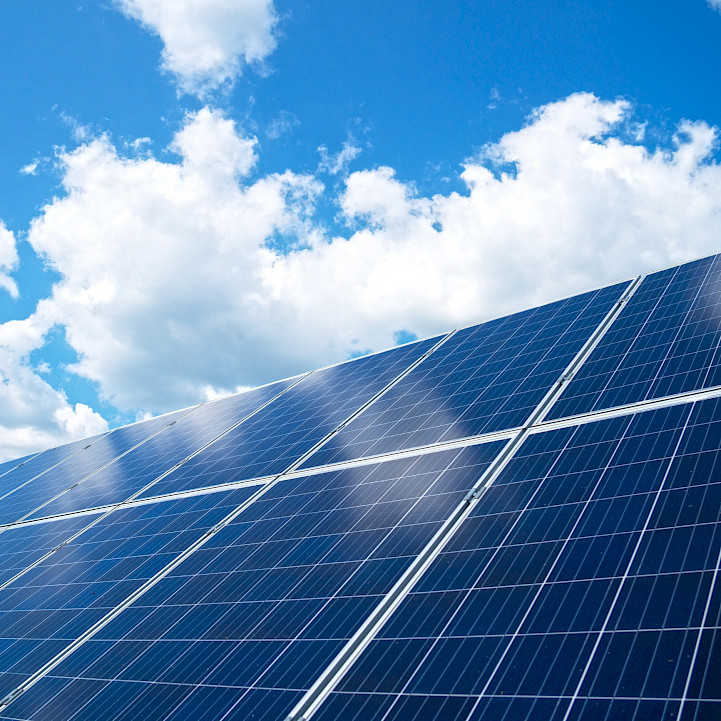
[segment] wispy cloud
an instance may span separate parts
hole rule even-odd
[[[334,154],[329,153],[326,145],[321,145],[317,149],[321,157],[321,161],[318,166],[318,172],[325,172],[334,175],[342,174],[346,173],[350,163],[362,153],[361,148],[356,144],[352,137],[349,137],[343,144],[342,148],[338,153]]]

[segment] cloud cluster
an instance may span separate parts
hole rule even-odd
[[[183,91],[201,96],[240,75],[245,65],[261,63],[277,47],[274,33],[277,17],[272,0],[115,0],[117,7],[127,16],[138,21],[147,29],[159,36],[163,44],[163,68],[177,78],[180,87]]]
[[[70,404],[64,394],[52,388],[28,363],[28,356],[33,349],[42,345],[43,334],[48,330],[43,311],[40,307],[37,314],[26,320],[12,321],[0,325],[0,460],[19,457],[34,451],[104,432],[108,427],[107,422],[90,408],[82,403]]]
[[[603,101],[589,94],[577,94],[538,109],[521,130],[509,133],[465,162],[460,175],[466,190],[424,198],[386,166],[347,174],[336,202],[349,233],[328,238],[312,215],[323,187],[315,177],[290,172],[254,177],[257,143],[220,112],[206,109],[189,116],[170,147],[179,157],[177,162],[123,156],[107,137],[96,138],[61,156],[65,194],[49,202],[28,230],[28,241],[62,277],[25,325],[25,349],[42,345],[42,334],[58,323],[80,359],[74,371],[98,383],[103,396],[124,411],[161,411],[187,405],[208,394],[260,383],[393,344],[396,333],[403,330],[423,336],[494,317],[665,265],[718,251],[721,214],[721,167],[710,159],[718,141],[716,130],[703,123],[683,122],[667,147],[648,150],[626,101]],[[13,383],[31,386],[35,378],[19,377]]]
[[[18,259],[14,235],[6,226],[2,220],[0,220],[0,289],[8,293],[14,298],[18,298],[18,290],[15,281],[10,277],[9,273],[17,267]]]

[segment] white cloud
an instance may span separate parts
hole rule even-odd
[[[461,176],[467,190],[422,198],[388,166],[350,173],[338,202],[344,218],[356,229],[350,235],[327,239],[309,216],[321,187],[314,178],[289,172],[247,180],[255,162],[256,144],[218,111],[203,110],[189,117],[172,145],[181,162],[122,157],[108,138],[100,137],[62,156],[66,195],[49,203],[31,225],[27,239],[63,277],[41,309],[46,324],[63,323],[68,341],[81,357],[75,371],[99,384],[104,396],[124,410],[167,411],[242,385],[252,385],[345,358],[352,352],[392,346],[395,331],[404,329],[422,336],[511,312],[668,264],[718,251],[721,214],[721,167],[709,160],[718,135],[705,123],[682,123],[671,146],[651,152],[638,143],[630,106],[622,101],[604,102],[586,93],[539,108],[520,131],[509,133],[465,163]],[[298,239],[292,252],[281,252],[278,233]]]
[[[62,276],[48,304],[54,322],[65,325],[67,340],[81,356],[76,371],[100,383],[103,393],[119,407],[157,411],[183,406],[198,399],[204,387],[232,389],[240,383],[264,381],[268,359],[277,352],[263,324],[268,310],[262,278],[277,256],[264,244],[278,233],[305,233],[305,211],[320,187],[312,178],[288,173],[268,175],[252,183],[239,182],[255,165],[255,139],[241,136],[232,122],[219,112],[205,109],[189,117],[171,145],[181,156],[181,163],[166,163],[153,158],[122,158],[107,138],[101,137],[61,156],[67,196],[53,200],[32,223],[27,239]],[[295,359],[275,362],[273,372],[289,372]]]
[[[361,148],[356,145],[350,137],[348,140],[344,141],[341,151],[334,155],[329,153],[327,147],[324,145],[319,146],[317,150],[321,156],[321,161],[318,167],[318,172],[326,172],[332,175],[345,174],[351,161],[358,157],[361,153]]]
[[[27,164],[21,167],[19,171],[21,175],[37,175],[38,171],[39,164],[37,160]]]
[[[106,431],[108,426],[103,418],[83,403],[70,404],[64,394],[54,389],[29,367],[28,358],[29,352],[42,344],[42,338],[48,327],[41,302],[40,310],[28,319],[0,324],[0,460],[19,457],[46,448]]]
[[[721,0],[708,0],[708,4],[711,8],[721,12]]]
[[[4,290],[14,298],[18,298],[18,289],[16,283],[8,274],[17,267],[18,259],[14,234],[5,226],[4,222],[0,218],[0,289]]]
[[[147,29],[159,36],[163,43],[163,67],[177,78],[180,88],[186,92],[202,95],[239,76],[244,65],[261,63],[275,49],[276,41],[274,34],[277,18],[272,0],[115,0],[116,5],[125,15],[138,21]]]

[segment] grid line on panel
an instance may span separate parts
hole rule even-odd
[[[683,393],[646,401],[641,401],[614,408],[590,412],[556,420],[539,421],[528,430],[532,434],[546,433],[564,428],[603,421],[611,418],[649,412],[663,408],[715,398],[721,396],[721,385],[710,389]],[[516,435],[521,429],[513,428],[506,430],[445,442],[441,442],[413,448],[338,462],[306,469],[298,469],[284,473],[285,480],[357,467],[479,445],[499,440],[507,440]],[[76,516],[91,515],[108,510],[117,506],[128,507],[158,502],[173,501],[181,498],[226,491],[254,485],[262,485],[273,480],[274,475],[242,480],[139,498],[134,495],[118,504],[110,504],[6,524],[7,528],[48,522]]]
[[[563,391],[566,385],[575,375],[611,326],[629,300],[643,281],[644,276],[638,276],[630,284],[543,398],[533,410],[524,424],[510,440],[478,480],[466,497],[456,508],[394,586],[371,613],[363,624],[289,714],[285,721],[306,721],[312,716],[354,663],[454,535],[479,501],[512,459],[535,425],[541,422]]]
[[[714,570],[703,614],[691,659],[689,669],[677,715],[680,720],[683,716],[683,712],[688,700],[689,692],[697,661],[704,631],[707,626],[708,617],[711,607],[712,599],[717,588],[719,573],[721,566],[721,550],[720,548]]]
[[[0,474],[0,478],[1,478],[35,458],[46,451],[37,451],[39,452],[30,455],[22,459],[20,463],[14,463],[11,461],[6,462],[10,466],[4,471]]]
[[[75,651],[158,583],[206,543],[222,529],[234,521],[242,512],[279,482],[285,478],[286,473],[296,470],[313,453],[398,382],[456,333],[454,329],[444,336],[425,353],[399,374],[389,383],[311,448],[298,458],[286,469],[261,486],[259,490],[236,507],[159,571],[128,596],[112,610],[94,624],[59,653],[0,700],[0,712],[35,684]],[[287,391],[313,372],[312,370],[282,392]],[[123,507],[127,500],[117,504],[117,508]],[[147,489],[143,489],[132,496],[135,497]],[[258,412],[259,408],[250,415]]]
[[[87,445],[80,447],[69,455],[59,460],[55,463],[28,479],[19,485],[0,496],[0,500],[4,499],[43,475],[47,473],[62,464],[68,461],[79,453],[88,448],[93,444],[89,443]],[[15,470],[25,464],[21,464],[10,470]],[[110,431],[99,437],[102,438],[112,431]],[[37,455],[32,457],[35,458],[42,454],[35,454]]]

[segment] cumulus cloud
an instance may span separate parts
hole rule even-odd
[[[48,326],[41,303],[39,311],[28,319],[0,324],[0,460],[19,457],[46,448],[107,431],[108,426],[106,421],[84,403],[70,404],[64,394],[54,389],[31,368],[27,357],[33,349],[40,346]]]
[[[268,245],[280,235],[295,239],[306,234],[307,214],[320,187],[313,178],[289,172],[265,176],[251,183],[244,180],[256,161],[255,139],[243,136],[232,122],[219,112],[206,109],[189,116],[170,147],[181,156],[178,163],[160,161],[153,157],[133,158],[122,157],[107,137],[101,137],[61,155],[66,195],[51,202],[31,225],[27,240],[61,276],[47,305],[53,322],[66,326],[66,338],[81,357],[75,371],[99,383],[104,396],[120,407],[158,411],[182,406],[197,399],[201,388],[234,388],[239,384],[264,380],[263,366],[276,351],[264,325],[268,308],[263,278],[277,257]]]
[[[174,75],[183,91],[201,96],[240,75],[245,65],[261,63],[275,49],[276,41],[274,34],[277,18],[272,0],[115,0],[116,6],[127,16],[138,21],[147,29],[159,36],[164,46],[162,60],[164,69]]]
[[[28,241],[62,277],[41,307],[44,327],[64,324],[66,337],[80,357],[74,371],[98,383],[103,396],[123,410],[164,411],[243,385],[253,385],[348,357],[351,353],[390,347],[401,330],[423,336],[508,313],[661,266],[718,251],[721,214],[721,167],[712,160],[718,131],[701,122],[683,122],[666,148],[643,147],[628,103],[578,94],[537,109],[522,129],[507,134],[465,162],[460,175],[466,190],[425,198],[387,166],[353,172],[345,178],[337,204],[350,232],[328,238],[312,217],[322,187],[314,177],[290,172],[254,177],[257,143],[220,112],[206,109],[189,116],[170,147],[180,156],[178,162],[123,156],[107,137],[96,138],[61,156],[65,194],[49,203],[28,229]]]
[[[14,298],[18,298],[18,289],[16,283],[8,274],[17,267],[18,259],[14,234],[9,230],[0,218],[0,289],[4,290]]]
[[[721,0],[708,0],[708,4],[711,8],[721,12]]]

